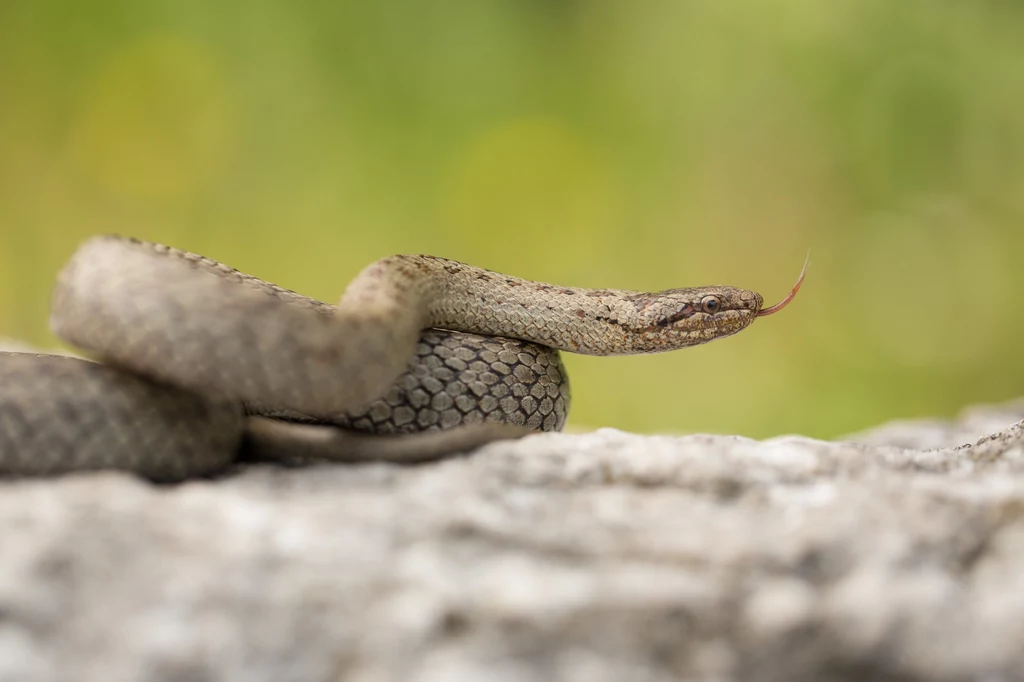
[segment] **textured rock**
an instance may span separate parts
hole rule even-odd
[[[957,421],[892,424],[836,444],[790,436],[761,442],[735,437],[644,437],[606,429],[583,435],[548,434],[486,447],[467,458],[414,467],[380,465],[241,468],[217,480],[161,488],[118,473],[0,483],[0,681],[93,680],[385,681],[490,680],[1024,680],[1024,452],[1021,428],[974,448],[925,452],[904,447],[956,445],[1024,418],[1024,403],[969,411]]]

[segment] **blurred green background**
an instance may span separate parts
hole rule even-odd
[[[1024,3],[929,0],[748,0],[740,2],[576,2],[565,0],[295,3],[97,0],[91,3],[7,0],[0,1],[0,335],[46,344],[49,283],[79,241],[92,233],[125,233],[197,251],[304,293],[333,301],[360,267],[390,252],[427,252],[522,276],[569,285],[650,289],[726,283],[758,290],[772,303],[788,291],[809,248],[813,263],[803,290],[790,308],[727,340],[673,354],[622,358],[566,357],[575,390],[571,425],[671,432],[730,432],[759,437],[794,431],[827,438],[900,416],[947,415],[972,402],[1001,400],[1024,393],[1024,355],[1020,351],[1024,290]]]

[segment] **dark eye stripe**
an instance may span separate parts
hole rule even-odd
[[[679,311],[659,322],[659,326],[666,326],[673,323],[690,317],[698,311],[692,306],[687,304]]]

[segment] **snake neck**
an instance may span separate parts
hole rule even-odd
[[[380,260],[391,273],[390,281],[401,296],[408,297],[415,288],[425,304],[426,326],[485,335],[510,337],[572,352],[600,355],[639,352],[627,321],[636,318],[635,292],[564,287],[521,279],[438,257],[402,255]]]
[[[422,255],[399,255],[385,258],[367,267],[350,285],[342,300],[342,307],[353,314],[371,315],[381,327],[401,327],[403,339],[411,329],[436,328],[523,340],[561,350],[594,355],[611,355],[661,352],[701,344],[736,333],[754,320],[761,301],[756,293],[730,287],[683,288],[651,293],[611,289],[590,289],[560,286],[517,278],[446,259]],[[720,304],[712,311],[703,308],[702,303],[710,297]]]

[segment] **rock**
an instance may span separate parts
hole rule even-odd
[[[64,348],[51,348],[43,349],[19,340],[6,337],[0,337],[0,352],[39,353],[55,355],[61,355],[73,357],[84,357],[83,355]]]
[[[36,681],[207,680],[497,681],[532,680],[1023,680],[1024,676],[1024,429],[1018,427],[973,448],[926,451],[906,448],[954,446],[1024,418],[1024,403],[969,411],[957,421],[892,424],[836,443],[788,436],[759,442],[739,437],[635,435],[607,429],[580,435],[550,434],[490,445],[465,458],[414,467],[320,465],[301,468],[243,466],[221,478],[162,488],[113,472],[0,483],[0,680]]]

